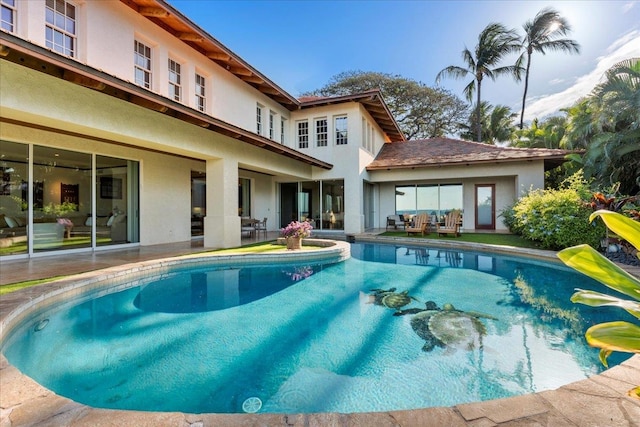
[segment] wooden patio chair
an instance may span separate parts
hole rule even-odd
[[[436,230],[439,236],[444,235],[452,234],[456,237],[460,236],[459,229],[460,211],[454,210],[446,214],[444,224],[442,225],[438,223],[436,225]]]
[[[408,236],[414,234],[420,233],[423,237],[425,234],[425,232],[430,223],[430,217],[427,213],[422,213],[417,215],[414,219],[414,225],[412,226],[406,227],[406,231]]]

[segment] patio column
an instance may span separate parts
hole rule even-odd
[[[207,160],[206,169],[206,216],[204,222],[204,246],[208,248],[227,248],[241,245],[240,224],[240,218],[238,214],[238,163],[236,159],[219,159]]]

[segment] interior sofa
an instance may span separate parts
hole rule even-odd
[[[91,236],[91,216],[84,214],[67,214],[61,221],[54,217],[34,217],[34,238],[37,244],[41,240],[47,244],[51,244],[66,237],[77,236]],[[16,215],[0,214],[0,247],[8,247],[20,241],[26,241],[27,232],[26,219],[23,214]],[[120,214],[116,216],[110,215],[96,217],[96,236],[110,238],[114,242],[125,242],[127,235],[127,214]],[[67,220],[74,224],[70,227],[64,226]]]

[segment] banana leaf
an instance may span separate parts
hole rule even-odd
[[[616,351],[636,353],[640,353],[640,326],[635,325],[628,322],[617,321],[598,324],[591,327],[587,330],[585,336],[588,344],[594,347],[600,348],[606,352]]]
[[[571,300],[574,303],[580,303],[594,307],[605,306],[613,306],[621,308],[625,310],[640,320],[640,303],[622,299],[609,295],[594,291],[577,289],[577,292],[572,295]]]
[[[590,215],[589,220],[593,221],[596,217],[600,217],[604,221],[605,225],[617,235],[632,244],[635,248],[640,250],[640,222],[631,219],[623,215],[607,210],[598,210]]]
[[[566,265],[602,283],[610,288],[629,296],[640,301],[640,280],[639,280],[610,261],[596,251],[588,245],[584,244],[568,248],[560,251],[557,255]]]

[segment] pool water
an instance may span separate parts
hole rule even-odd
[[[597,350],[586,346],[582,335],[590,324],[627,318],[622,310],[594,308],[573,304],[568,300],[576,287],[599,290],[603,286],[560,265],[484,254],[386,245],[352,244],[350,260],[320,265],[278,265],[231,268],[180,269],[147,278],[129,288],[75,304],[66,304],[35,316],[14,331],[1,348],[11,364],[54,392],[93,407],[197,413],[272,412],[369,412],[441,406],[513,396],[555,388],[602,372]],[[609,362],[616,365],[627,357],[614,354]],[[429,300],[432,310],[425,312]]]

